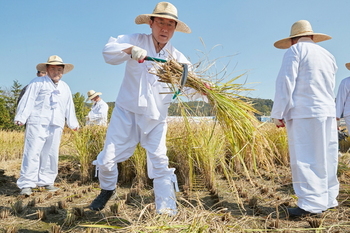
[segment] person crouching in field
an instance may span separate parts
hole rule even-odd
[[[334,56],[316,43],[332,38],[327,35],[313,32],[311,25],[307,20],[300,20],[292,25],[290,37],[275,42],[274,46],[281,49],[288,49],[285,54],[282,63],[276,82],[276,91],[271,115],[277,127],[283,127],[286,122],[293,186],[294,190],[298,198],[297,208],[288,208],[289,216],[300,216],[321,213],[329,208],[337,207],[338,203],[336,199],[339,193],[339,183],[337,177],[338,155],[338,139],[334,97],[335,77],[337,67]]]
[[[28,85],[25,92],[18,105],[16,115],[14,119],[15,124],[20,125],[26,124],[25,141],[23,156],[20,174],[17,184],[21,191],[20,195],[32,195],[32,188],[39,187],[43,187],[49,191],[56,191],[59,189],[53,185],[58,173],[58,163],[59,147],[63,128],[66,120],[69,127],[75,131],[80,127],[77,120],[71,91],[69,87],[65,82],[61,81],[62,75],[71,71],[74,67],[73,65],[64,63],[59,56],[54,55],[49,57],[47,63],[41,63],[37,65],[37,70],[46,71],[47,75],[34,78]]]

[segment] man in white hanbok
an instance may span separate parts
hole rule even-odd
[[[348,132],[350,132],[350,77],[346,77],[348,78],[343,79],[340,84],[339,86],[337,95],[336,100],[336,117],[338,121],[343,117],[345,121]],[[346,63],[345,65],[350,71],[350,63]]]
[[[32,189],[38,186],[43,187],[49,191],[56,191],[59,189],[53,185],[58,173],[58,157],[60,141],[63,128],[66,122],[70,128],[76,130],[79,126],[76,116],[71,90],[65,82],[61,80],[63,74],[70,72],[74,67],[73,65],[64,63],[60,57],[54,55],[49,57],[48,62],[37,64],[37,69],[41,71],[46,71],[47,75],[34,78],[28,85],[25,92],[18,105],[16,115],[14,120],[15,124],[20,125],[26,124],[25,141],[20,177],[17,181],[17,185],[21,190],[21,195],[32,195]]]
[[[88,96],[88,100],[91,100],[93,104],[90,111],[86,117],[86,125],[96,125],[107,126],[108,111],[109,107],[107,103],[99,96],[103,94],[101,92],[97,92],[93,90],[89,90],[87,94]]]
[[[287,49],[283,59],[281,68],[276,81],[276,91],[271,115],[277,127],[283,127],[285,122],[287,128],[290,160],[294,190],[298,198],[297,208],[288,208],[289,216],[301,216],[311,214],[319,214],[328,209],[338,205],[337,198],[339,191],[339,185],[337,177],[338,151],[337,126],[335,116],[335,100],[334,96],[335,76],[337,68],[334,56],[316,43],[332,38],[327,35],[313,32],[311,25],[307,20],[300,20],[292,25],[290,37],[275,42],[274,46],[283,49]]]
[[[21,91],[18,98],[17,103],[18,106],[20,100],[23,96],[25,92],[28,85],[26,85]],[[46,71],[39,71],[38,69],[37,73],[37,77],[45,76],[46,75]]]
[[[167,113],[173,94],[161,94],[171,90],[165,83],[159,82],[157,76],[150,73],[154,65],[152,61],[143,61],[146,56],[164,59],[174,59],[181,63],[190,63],[183,54],[171,45],[170,41],[175,31],[190,33],[190,28],[178,19],[176,6],[166,2],[160,2],[156,6],[152,14],[145,14],[137,16],[135,20],[136,24],[149,24],[152,31],[151,35],[143,34],[121,35],[116,38],[111,37],[103,49],[103,55],[106,62],[113,65],[118,65],[126,62],[124,78],[115,105],[107,132],[104,149],[100,153],[94,163],[97,167],[101,190],[100,194],[90,205],[91,210],[101,210],[113,194],[116,187],[118,175],[117,163],[127,160],[133,153],[138,143],[147,150],[147,165],[148,175],[153,181],[156,209],[157,213],[173,215],[177,213],[175,190],[177,190],[177,181],[174,168],[168,168],[169,161],[167,156],[166,139],[167,125],[166,121]]]

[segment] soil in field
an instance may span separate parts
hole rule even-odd
[[[97,212],[92,211],[87,207],[100,191],[97,179],[87,184],[81,184],[78,165],[68,162],[60,162],[59,175],[55,185],[61,189],[54,193],[38,189],[29,197],[19,195],[20,190],[16,187],[16,181],[18,177],[21,164],[20,160],[3,161],[0,171],[0,232],[244,232],[244,230],[258,232],[276,231],[285,232],[315,232],[315,228],[322,232],[350,232],[350,178],[349,166],[346,159],[339,165],[339,179],[341,183],[341,191],[339,197],[339,207],[325,212],[320,216],[308,216],[296,219],[289,218],[286,212],[286,207],[294,207],[296,203],[296,198],[293,193],[290,169],[282,166],[277,171],[266,173],[262,172],[259,176],[249,178],[242,175],[235,177],[235,184],[231,185],[222,177],[217,177],[216,184],[217,190],[209,190],[205,187],[203,178],[197,177],[194,186],[191,190],[180,184],[180,190],[177,194],[179,213],[172,217],[155,214],[153,191],[151,185],[141,189],[130,184],[123,184],[118,187],[116,196],[108,202],[104,210]],[[96,224],[113,227],[115,229],[103,228],[96,228]]]

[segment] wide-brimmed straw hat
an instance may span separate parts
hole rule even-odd
[[[39,63],[36,67],[37,70],[40,71],[47,71],[46,66],[49,65],[64,65],[64,71],[63,73],[65,74],[71,71],[74,67],[72,64],[64,63],[63,64],[63,60],[60,57],[56,55],[53,55],[49,57],[46,63]]]
[[[168,2],[159,2],[154,9],[152,14],[146,14],[138,15],[135,19],[135,23],[138,24],[149,24],[150,17],[157,17],[169,19],[173,20],[177,22],[177,25],[175,31],[177,31],[187,33],[191,33],[191,29],[183,22],[178,19],[177,9],[175,6]]]
[[[87,92],[88,98],[86,99],[90,100],[96,97],[97,96],[102,95],[102,93],[101,92],[97,92],[93,90],[91,90]]]
[[[350,70],[350,63],[346,63],[345,65],[348,70]]]
[[[312,29],[311,24],[306,20],[299,20],[292,25],[291,30],[290,36],[274,43],[274,47],[281,49],[286,49],[290,47],[291,45],[291,38],[295,38],[296,37],[312,35],[313,36],[313,40],[315,43],[331,39],[332,37],[328,35],[320,33],[314,33]]]

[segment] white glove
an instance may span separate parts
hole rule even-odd
[[[142,63],[147,54],[147,51],[139,47],[135,46],[133,46],[131,51],[131,55],[132,59],[133,59],[139,62],[140,63]]]
[[[275,119],[274,117],[273,121],[277,128],[284,127],[285,127],[284,120],[282,119]]]

